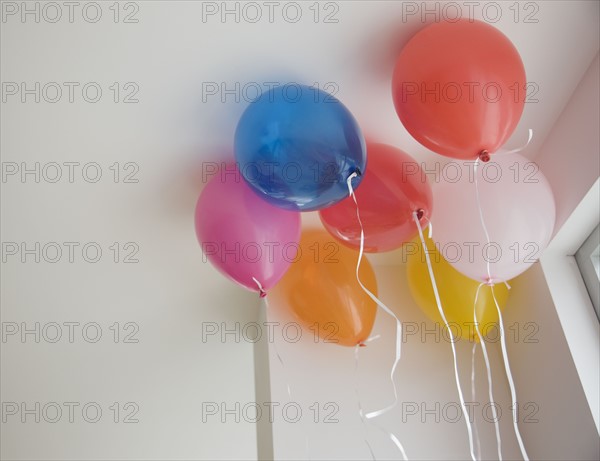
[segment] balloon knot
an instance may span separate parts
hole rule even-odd
[[[483,162],[486,163],[490,161],[490,155],[488,151],[484,149],[478,154],[478,158]]]
[[[353,173],[357,173],[355,174],[359,177],[363,175],[362,174],[361,170],[357,167],[355,167]]]
[[[364,342],[360,342],[362,343],[359,343],[359,347],[367,347],[367,346]]]
[[[261,289],[259,291],[259,297],[261,298],[265,298],[267,296],[267,292],[265,290]]]
[[[424,210],[421,208],[419,208],[416,212],[417,219],[420,220],[423,218],[424,214]]]
[[[490,277],[488,277],[486,278],[484,283],[488,286],[493,286],[495,285],[492,278]]]

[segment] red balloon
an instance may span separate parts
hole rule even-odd
[[[427,223],[432,210],[432,192],[426,176],[422,171],[418,163],[410,156],[397,148],[385,144],[367,143],[368,162],[363,180],[355,192],[365,236],[364,248],[366,252],[384,252],[398,248],[404,243],[412,239],[418,232],[413,219],[413,212],[422,210],[421,222]],[[360,227],[357,217],[356,206],[352,198],[348,197],[337,204],[319,211],[320,218],[327,230],[344,244],[356,249],[360,248]]]
[[[430,25],[418,33],[409,41],[400,54],[394,71],[392,89],[395,107],[400,120],[411,135],[421,144],[435,152],[453,158],[474,160],[483,151],[493,153],[506,142],[516,127],[523,112],[526,87],[526,79],[524,67],[518,52],[508,38],[495,28],[481,21],[463,19],[453,23],[444,21]]]

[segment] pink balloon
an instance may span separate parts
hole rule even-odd
[[[489,244],[482,226],[477,200],[473,162],[452,162],[444,167],[438,184],[434,188],[435,211],[432,218],[433,237],[445,259],[458,270],[472,279],[484,282],[488,282],[488,262],[492,283],[510,280],[522,273],[538,259],[551,238],[555,221],[555,204],[550,185],[535,163],[518,154],[499,152],[487,163],[478,163],[477,178],[482,213],[489,236]]]
[[[212,264],[224,274],[239,284],[252,291],[259,291],[258,286],[252,278],[256,278],[265,290],[272,288],[284,274],[296,256],[300,234],[300,213],[271,206],[248,187],[239,172],[232,164],[223,169],[211,179],[202,192],[196,205],[195,216],[196,233],[205,255]]]

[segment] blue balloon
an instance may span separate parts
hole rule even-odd
[[[235,133],[235,153],[239,169],[246,181],[264,198],[275,206],[295,211],[313,211],[333,205],[348,196],[347,178],[356,171],[359,175],[352,180],[353,187],[358,187],[366,167],[366,148],[364,138],[356,121],[348,109],[338,100],[330,94],[315,88],[297,84],[286,84],[262,93],[242,114]]]

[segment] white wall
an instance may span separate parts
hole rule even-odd
[[[534,158],[541,170],[551,183],[556,201],[557,213],[555,234],[560,228],[598,178],[600,170],[600,136],[598,128],[600,124],[599,86],[600,76],[600,55],[596,55],[553,128]]]
[[[371,459],[365,440],[369,442],[377,459],[402,459],[392,443],[379,429],[367,423],[366,430],[359,419],[357,389],[362,407],[367,411],[382,408],[394,400],[389,377],[394,351],[395,323],[380,310],[372,335],[382,337],[359,350],[358,379],[355,373],[354,350],[331,344],[315,343],[311,331],[304,331],[300,343],[287,342],[281,329],[275,329],[276,347],[270,348],[271,400],[282,407],[290,402],[302,408],[303,418],[296,424],[280,412],[275,413],[273,429],[275,459]],[[565,459],[594,460],[598,458],[598,437],[593,420],[540,268],[537,264],[514,283],[505,313],[508,352],[519,401],[519,425],[530,459],[558,460]],[[404,266],[376,266],[380,298],[407,324],[418,326],[419,334],[406,335],[400,365],[395,375],[401,404],[396,409],[373,421],[400,438],[410,460],[469,460],[468,437],[464,421],[452,422],[459,402],[455,385],[450,344],[441,334],[442,329],[427,318],[414,303],[409,292]],[[476,353],[476,399],[471,398],[471,344],[460,341],[457,346],[459,368],[465,399],[476,404],[474,413],[480,441],[482,459],[497,459],[495,432],[490,409],[484,416],[483,408],[489,402],[485,368],[480,347]],[[492,337],[487,347],[491,362],[495,400],[501,409],[500,424],[504,459],[521,459],[513,428],[510,396],[498,339]],[[317,423],[313,424],[314,412],[308,408],[316,402],[322,407],[330,402],[339,410],[337,423],[325,424],[322,411]],[[272,306],[270,320],[284,324],[295,321],[277,313],[277,306]],[[413,415],[414,403],[434,412],[427,413],[421,408]],[[284,362],[283,367],[276,355],[276,350]],[[286,391],[290,385],[291,399]]]
[[[507,344],[520,402],[533,401],[539,406],[538,423],[521,425],[522,433],[532,459],[557,460],[573,459],[582,460],[597,460],[600,456],[600,449],[596,427],[553,302],[540,264],[536,264],[513,282],[505,317],[505,325],[535,325],[535,342],[510,342]],[[581,306],[571,305],[573,311]],[[528,331],[533,332],[533,328],[528,327]]]
[[[573,256],[597,225],[600,214],[600,201],[598,189],[598,179],[600,175],[600,136],[597,129],[600,124],[600,89],[598,83],[600,76],[600,58],[598,54],[592,62],[536,159],[553,184],[557,205],[557,219],[554,238],[542,258],[542,266],[556,310],[597,428],[600,432],[600,326],[575,260]]]

